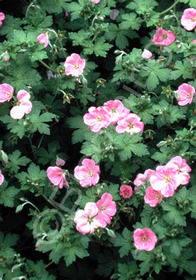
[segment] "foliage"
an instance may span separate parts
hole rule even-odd
[[[121,0],[102,0],[98,3],[88,0],[22,0],[9,10],[3,1],[1,11],[6,15],[0,27],[0,84],[10,84],[14,90],[13,98],[7,102],[0,102],[0,204],[1,208],[0,221],[2,228],[0,234],[0,279],[11,280],[40,279],[110,279],[127,280],[174,279],[196,279],[196,240],[195,236],[196,202],[196,178],[195,174],[196,144],[196,118],[195,95],[192,102],[180,107],[177,98],[177,91],[180,84],[187,83],[196,89],[196,44],[191,43],[195,38],[195,30],[187,31],[182,27],[181,18],[184,10],[188,8],[196,8],[195,0],[166,1],[146,0],[125,1]],[[144,201],[146,189],[150,185],[137,186],[134,181],[139,173],[165,165],[176,156],[182,157],[191,168],[190,181],[176,188],[174,195],[163,198],[160,204],[153,208]],[[91,107],[102,108],[108,100],[118,100],[133,114],[139,116],[145,128],[137,133],[118,133],[114,123],[103,127],[95,133],[85,122],[84,117]],[[106,228],[98,228],[91,234],[82,234],[76,228],[74,218],[78,209],[83,209],[88,202],[97,203],[105,192],[111,194],[117,210]],[[100,168],[100,181],[95,185],[82,188],[75,176],[75,167],[81,165],[84,158],[91,158]],[[138,250],[135,245],[133,235],[137,228],[149,228],[156,234],[158,242],[152,251]],[[17,105],[17,93],[23,89],[31,94],[32,110],[20,118],[13,119],[10,115],[11,108]],[[61,166],[69,186],[60,189],[48,179],[47,167],[56,165],[57,158],[65,159],[65,165]],[[80,76],[66,75],[64,61],[73,53],[77,53],[85,62],[84,72]],[[158,27],[172,31],[176,37],[175,41],[167,46],[153,44],[152,39]],[[132,186],[133,194],[128,200],[120,194],[120,185]],[[47,47],[36,38],[40,33],[48,36]],[[154,54],[149,60],[141,57],[145,48]]]

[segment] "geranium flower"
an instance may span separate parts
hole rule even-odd
[[[186,160],[179,156],[175,156],[177,157],[173,157],[167,164],[167,166],[173,167],[176,168],[177,172],[177,176],[176,177],[178,186],[179,185],[185,185],[189,183],[190,177],[189,172],[191,172],[191,167],[187,164]]]
[[[84,208],[84,210],[79,209],[76,213],[74,219],[75,224],[76,222],[76,229],[81,233],[84,235],[89,233],[92,234],[96,228],[101,227],[102,227],[102,222],[98,218],[97,213],[98,215],[98,208],[95,203],[91,202],[87,202]]]
[[[56,161],[56,165],[59,166],[64,166],[65,165],[65,161],[62,159],[58,157],[57,157]]]
[[[162,199],[162,195],[160,191],[156,190],[154,190],[150,185],[146,190],[146,195],[145,193],[144,199],[145,203],[151,206],[151,207],[155,207],[157,204],[161,203]]]
[[[112,195],[108,193],[104,193],[99,201],[97,201],[96,206],[97,206],[99,210],[98,214],[98,218],[101,222],[102,223],[102,227],[104,227],[111,222],[112,217],[116,214],[116,203],[111,199],[113,199]]]
[[[164,165],[166,166],[159,166],[156,168],[156,172],[150,176],[150,183],[153,189],[160,191],[163,196],[165,197],[169,197],[173,196],[175,190],[176,190],[178,186],[177,175],[177,169],[173,167],[168,166]]]
[[[83,116],[83,120],[85,124],[89,126],[91,131],[96,132],[100,131],[101,128],[107,128],[110,124],[110,115],[106,109],[102,107],[97,107],[97,108],[92,106],[88,109],[88,113],[87,113]]]
[[[120,190],[120,194],[124,199],[128,199],[132,196],[133,192],[132,187],[127,185],[121,185]]]
[[[2,185],[4,181],[4,177],[0,169],[0,185]]]
[[[102,0],[90,0],[90,2],[95,2],[93,3],[97,4]]]
[[[191,104],[192,103],[195,92],[195,88],[192,86],[186,83],[182,83],[184,84],[181,84],[175,92],[178,103],[180,106],[184,106],[188,104]]]
[[[12,86],[10,84],[4,83],[2,84],[0,84],[0,103],[7,102],[5,101],[10,101],[12,98],[14,90]]]
[[[44,44],[44,48],[46,48],[48,46],[49,42],[49,36],[47,32],[43,33],[42,33],[37,36],[38,43],[40,44]]]
[[[144,128],[144,124],[141,120],[139,116],[133,113],[131,113],[124,118],[125,119],[120,119],[117,124],[116,128],[116,132],[120,134],[126,132],[131,134],[129,135],[132,135],[136,133],[142,132]]]
[[[80,55],[76,54],[77,53],[72,53],[71,55],[67,57],[64,64],[65,70],[66,75],[70,75],[74,77],[78,77],[82,74],[85,67],[86,63],[85,59],[81,59]]]
[[[82,162],[82,166],[76,166],[74,170],[74,177],[79,180],[81,186],[83,187],[95,185],[98,183],[99,179],[100,169],[98,165],[95,165],[95,162],[91,159],[84,159]]]
[[[150,50],[144,49],[143,53],[142,54],[142,58],[146,59],[150,59],[152,56],[152,52],[148,51]]]
[[[184,28],[188,31],[189,31],[193,30],[196,26],[196,9],[194,8],[188,8],[186,9],[185,9],[181,18],[181,23]]]
[[[110,116],[110,124],[115,124],[121,119],[125,118],[130,112],[131,111],[127,109],[120,100],[110,100],[106,102],[105,101],[103,108],[105,108],[108,112]]]
[[[5,14],[2,12],[0,12],[0,26],[2,26],[3,22],[3,21],[5,18]]]
[[[155,173],[155,171],[150,169],[146,169],[148,170],[145,170],[144,174],[140,173],[136,176],[136,178],[133,183],[134,183],[134,185],[138,186],[143,185],[147,184],[145,183],[149,181],[151,175]]]
[[[134,241],[134,243],[135,247],[139,250],[150,251],[154,249],[157,241],[157,238],[153,231],[151,229],[147,228],[141,229],[139,228],[135,230],[133,235]]]
[[[152,40],[155,44],[156,45],[168,46],[172,44],[175,40],[176,38],[173,32],[169,30],[167,31],[161,28],[159,28],[156,30],[156,34],[154,35]]]
[[[18,103],[17,101],[16,106],[12,107],[11,111],[10,109],[10,114],[11,118],[16,119],[21,119],[23,118],[25,114],[29,114],[31,112],[32,108],[32,104],[30,100],[31,96],[30,95],[27,91],[23,90],[19,90],[17,94]]]
[[[49,180],[50,180],[53,185],[58,186],[59,186],[59,189],[62,189],[64,184],[68,187],[69,187],[69,185],[66,179],[64,171],[59,167],[55,166],[51,166],[47,168],[47,176]]]

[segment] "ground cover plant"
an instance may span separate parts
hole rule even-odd
[[[194,280],[196,276],[196,178],[195,174],[196,140],[195,126],[196,116],[195,98],[196,80],[196,0],[159,1],[151,0],[38,0],[21,0],[14,6],[7,1],[0,1],[0,160],[0,279],[6,280],[67,279],[140,280],[173,279]]]

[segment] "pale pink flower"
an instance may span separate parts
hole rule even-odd
[[[2,26],[3,22],[2,22],[5,18],[5,14],[2,12],[0,12],[0,26]]]
[[[12,98],[14,90],[12,86],[6,83],[2,83],[4,84],[0,84],[0,103],[7,102],[5,101],[10,101]]]
[[[172,44],[175,40],[176,38],[173,32],[169,30],[167,31],[161,28],[159,28],[156,30],[156,34],[154,35],[152,40],[155,44],[156,45],[168,46]]]
[[[32,108],[32,104],[30,100],[31,96],[30,95],[27,91],[23,90],[19,90],[21,91],[18,91],[17,96],[18,102],[17,100],[16,106],[12,107],[11,111],[10,109],[10,114],[11,118],[16,119],[21,119],[23,118],[25,114],[29,114],[31,112]]]
[[[102,0],[90,0],[90,2],[95,2],[93,3],[97,4]]]
[[[56,161],[56,165],[59,166],[64,166],[65,165],[65,161],[62,159],[58,157],[57,157]]]
[[[140,173],[136,176],[136,178],[133,183],[137,186],[144,185],[148,182],[149,182],[150,178],[151,175],[155,173],[155,171],[150,169],[146,169],[148,170],[145,170],[144,174]]]
[[[136,133],[142,132],[144,128],[144,124],[141,120],[139,116],[133,113],[129,113],[124,119],[120,119],[117,124],[116,128],[116,132],[118,133],[122,133],[126,132],[131,134],[129,135],[132,135]]]
[[[108,112],[110,116],[110,124],[115,124],[121,119],[125,118],[130,112],[131,111],[127,109],[120,100],[110,100],[106,102],[105,101],[103,108],[105,108]]]
[[[190,177],[189,172],[191,172],[191,167],[187,164],[186,160],[179,156],[175,156],[177,157],[173,157],[167,164],[167,166],[168,166],[176,168],[177,172],[177,176],[176,177],[178,186],[179,185],[184,185],[188,184]]]
[[[50,180],[53,185],[58,186],[59,186],[59,189],[62,189],[64,184],[68,187],[69,187],[69,185],[66,179],[64,171],[59,167],[55,166],[51,166],[47,168],[47,176],[49,180]]]
[[[183,84],[179,86],[177,92],[176,90],[177,96],[177,100],[179,105],[182,106],[189,104],[191,104],[192,103],[195,92],[195,88],[192,86],[186,83],[183,83]]]
[[[95,164],[94,160],[90,159],[84,159],[82,162],[82,166],[76,166],[74,170],[74,177],[78,180],[79,180],[81,186],[83,187],[95,185],[98,183],[99,179],[100,169],[98,165],[95,165]]]
[[[160,191],[156,190],[154,190],[150,185],[146,190],[146,195],[145,193],[144,199],[145,203],[151,206],[151,207],[155,207],[157,204],[161,203],[162,199],[162,195]]]
[[[91,202],[87,202],[84,208],[84,210],[79,209],[75,214],[74,221],[76,223],[76,227],[77,231],[78,231],[84,235],[89,233],[92,234],[96,228],[101,227],[102,227],[102,223],[98,218],[98,208],[95,203]]]
[[[153,189],[160,191],[163,196],[165,197],[169,197],[173,196],[174,193],[178,186],[177,173],[178,173],[176,168],[164,165],[165,166],[159,166],[156,168],[156,172],[150,176],[150,183]]]
[[[101,199],[97,201],[96,206],[97,206],[99,210],[98,214],[98,218],[102,224],[102,227],[106,227],[106,225],[110,223],[112,218],[116,213],[116,203],[111,199],[113,199],[112,195],[108,193],[104,193],[101,198]]]
[[[195,88],[192,86],[186,83],[182,83],[184,84],[181,84],[175,92],[178,103],[180,106],[184,106],[188,104],[191,104],[192,103],[195,92]]]
[[[121,185],[120,190],[120,194],[124,199],[128,199],[132,196],[133,192],[132,187],[127,185]]]
[[[189,31],[193,30],[196,26],[196,9],[194,8],[188,8],[186,9],[185,9],[181,18],[181,23],[184,28],[188,31]]]
[[[71,55],[67,57],[64,64],[65,70],[66,75],[70,75],[74,77],[78,77],[83,73],[86,63],[85,59],[81,59],[80,55],[76,54],[77,53],[72,53]]]
[[[135,247],[139,250],[150,251],[154,249],[157,241],[157,238],[153,231],[151,229],[147,228],[141,229],[139,228],[135,230],[133,235],[134,243]]]
[[[38,43],[40,44],[44,44],[44,48],[46,48],[48,46],[49,42],[49,36],[47,32],[43,33],[42,33],[37,36]]]
[[[2,173],[1,174],[1,169],[0,171],[0,185],[2,185],[4,181],[4,177]]]
[[[101,128],[107,128],[110,124],[110,115],[106,109],[102,107],[93,107],[93,106],[88,109],[88,113],[87,113],[83,116],[83,120],[85,124],[89,126],[91,131],[95,132],[99,132]]]
[[[144,49],[143,53],[142,54],[142,58],[146,59],[150,59],[152,56],[152,52],[148,51],[150,50]]]
[[[191,41],[191,44],[195,44],[196,43],[196,39],[195,39]]]

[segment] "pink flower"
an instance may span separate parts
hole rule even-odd
[[[100,131],[101,128],[107,128],[110,124],[110,115],[106,109],[102,107],[97,107],[97,108],[92,106],[88,109],[88,113],[85,114],[83,118],[85,124],[89,126],[91,131],[96,132]]]
[[[59,166],[64,166],[65,165],[65,161],[62,159],[58,157],[57,157],[56,161],[56,165]]]
[[[156,173],[150,176],[150,183],[153,189],[156,190],[160,191],[163,196],[165,197],[169,197],[173,196],[174,192],[177,188],[178,187],[177,174],[177,170],[175,167],[165,166],[158,166],[156,169]]]
[[[148,169],[143,173],[145,174],[139,173],[136,177],[136,178],[133,183],[134,183],[134,185],[138,186],[143,185],[147,184],[145,183],[149,181],[151,175],[155,173],[155,171],[150,169]]]
[[[152,56],[152,52],[148,51],[150,50],[144,49],[143,53],[142,54],[142,58],[146,59],[150,59]]]
[[[191,44],[195,44],[196,43],[196,39],[195,39],[191,41]]]
[[[188,31],[189,31],[193,30],[196,26],[196,9],[192,8],[188,8],[186,9],[185,9],[181,18],[181,23],[184,28]]]
[[[151,206],[151,207],[155,207],[157,204],[161,203],[162,199],[162,195],[160,191],[155,190],[150,186],[146,189],[146,193],[144,197],[145,203]]]
[[[44,48],[46,48],[48,46],[49,42],[49,37],[47,32],[43,33],[42,33],[37,36],[38,43],[40,44],[44,44]]]
[[[127,185],[121,185],[120,190],[120,194],[124,199],[128,199],[132,196],[133,192],[132,187]]]
[[[179,156],[175,156],[177,157],[173,157],[167,164],[167,166],[174,167],[177,171],[177,175],[176,177],[178,186],[179,185],[184,185],[188,184],[190,177],[189,172],[191,172],[191,167],[187,164],[186,160]]]
[[[81,186],[83,187],[95,185],[98,183],[99,179],[100,169],[98,165],[95,165],[95,162],[91,159],[84,159],[82,162],[82,166],[76,166],[74,170],[74,177],[79,180]]]
[[[2,185],[4,181],[4,177],[2,173],[1,174],[1,169],[0,171],[0,185]]]
[[[14,90],[12,86],[6,83],[2,83],[4,84],[0,84],[0,103],[7,102],[5,101],[10,101],[13,95]]]
[[[80,55],[76,54],[77,53],[72,53],[71,55],[67,57],[64,64],[65,70],[66,75],[70,75],[74,77],[78,77],[82,74],[85,67],[86,62],[85,59],[81,59]]]
[[[141,120],[139,116],[133,113],[131,113],[124,118],[125,119],[120,119],[117,124],[116,128],[116,132],[118,133],[122,133],[127,132],[131,134],[129,135],[132,135],[136,133],[142,132],[144,128],[144,124]]]
[[[74,219],[75,224],[76,222],[76,229],[81,233],[84,235],[89,233],[92,234],[96,228],[101,227],[102,227],[102,223],[101,222],[98,218],[98,208],[95,203],[91,202],[89,202],[85,204],[84,210],[80,210],[80,208],[76,213]]]
[[[62,189],[64,184],[68,187],[69,187],[69,185],[67,181],[66,180],[64,172],[60,167],[55,166],[51,166],[47,168],[47,176],[49,180],[50,180],[53,185],[58,186],[59,186],[59,189]]]
[[[98,4],[101,0],[90,0],[90,1],[96,3],[94,4]]]
[[[177,100],[179,105],[182,106],[186,106],[184,105],[190,104],[192,103],[195,92],[195,88],[192,86],[186,83],[181,84],[178,88],[176,92],[175,90]]]
[[[5,18],[5,14],[2,12],[0,12],[0,26],[2,26],[3,22],[2,22]]]
[[[155,44],[156,45],[168,46],[172,44],[175,40],[176,38],[173,32],[169,30],[167,31],[161,28],[159,28],[156,30],[156,34],[154,35],[152,40]]]
[[[116,213],[116,203],[111,199],[113,199],[112,195],[108,193],[104,193],[99,201],[97,201],[96,206],[97,206],[99,210],[98,214],[98,218],[102,224],[102,227],[106,227],[106,225],[110,223],[112,218]]]
[[[108,112],[110,116],[110,124],[115,124],[121,119],[126,117],[130,112],[123,104],[120,100],[110,100],[106,102],[105,101],[103,108],[105,108]]]
[[[32,104],[30,100],[31,96],[30,95],[27,91],[23,90],[19,90],[17,94],[18,103],[17,101],[16,106],[12,107],[11,111],[10,109],[10,114],[11,118],[16,119],[21,119],[23,118],[25,114],[29,114],[31,112],[32,108]]]
[[[153,231],[151,229],[147,228],[141,229],[139,228],[135,230],[133,236],[134,240],[134,244],[137,249],[140,250],[150,251],[154,249],[155,247],[156,241],[157,243],[157,238]]]

